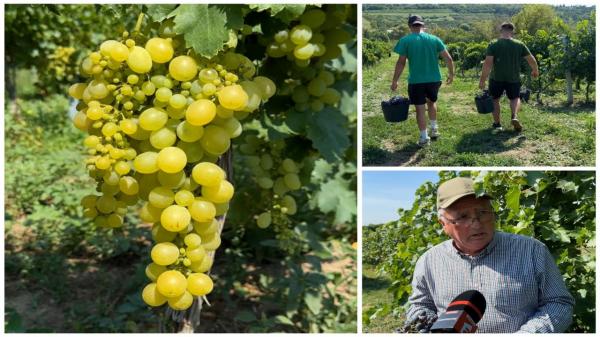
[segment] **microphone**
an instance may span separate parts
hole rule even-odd
[[[435,333],[474,333],[477,329],[477,323],[481,320],[486,308],[486,301],[483,295],[479,291],[473,290],[469,290],[458,295],[448,306],[446,310],[431,327],[430,332]]]

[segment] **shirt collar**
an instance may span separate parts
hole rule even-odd
[[[493,237],[493,238],[490,242],[482,251],[477,254],[472,256],[464,253],[457,249],[452,239],[448,241],[450,241],[450,249],[455,253],[460,256],[467,257],[474,259],[480,258],[486,256],[492,252],[497,245],[501,235],[498,231],[495,231]]]

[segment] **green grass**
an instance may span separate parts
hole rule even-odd
[[[473,98],[477,90],[478,77],[456,78],[450,86],[443,84],[439,92],[437,117],[441,138],[422,150],[417,146],[418,132],[413,105],[407,121],[400,123],[388,123],[384,120],[380,105],[381,100],[388,99],[393,95],[389,88],[397,57],[393,56],[363,71],[363,165],[368,166],[595,166],[595,117],[593,105],[583,105],[583,90],[575,93],[575,106],[564,107],[565,95],[557,95],[553,97],[542,96],[544,105],[533,104],[534,97],[527,103],[522,104],[519,117],[524,129],[520,134],[513,131],[510,122],[509,101],[505,98],[501,98],[501,120],[505,130],[497,134],[491,134],[492,114],[477,114]],[[400,80],[397,94],[407,96],[407,68]]]
[[[378,276],[375,267],[367,264],[363,264],[362,282],[363,294],[362,303],[364,312],[371,308],[386,304],[392,304],[391,300],[392,296],[386,291],[392,282],[390,279],[384,276]],[[392,314],[388,314],[371,320],[370,324],[363,326],[363,332],[378,333],[388,333],[392,332],[396,329],[401,327],[403,323],[403,319],[396,317]]]

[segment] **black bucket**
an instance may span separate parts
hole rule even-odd
[[[525,87],[522,87],[520,90],[519,95],[520,99],[526,103],[528,103],[531,94],[531,90]]]
[[[399,96],[393,96],[390,100],[381,102],[381,105],[386,122],[401,122],[407,120],[410,103],[409,99]]]
[[[491,113],[494,109],[493,100],[491,96],[487,90],[484,90],[483,93],[476,95],[475,99],[475,103],[477,108],[478,113],[483,114]]]

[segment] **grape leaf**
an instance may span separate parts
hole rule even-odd
[[[313,170],[311,174],[311,183],[318,184],[325,180],[328,175],[332,172],[332,165],[330,164],[326,161],[322,159],[317,159],[319,160],[315,161]]]
[[[578,187],[573,181],[559,180],[557,184],[557,188],[561,189],[564,193],[573,192],[577,193],[578,189]]]
[[[331,212],[335,212],[335,223],[343,223],[351,221],[354,214],[356,214],[356,194],[348,188],[348,184],[342,180],[335,179],[321,185],[320,191],[316,193],[316,199],[319,209],[325,213]]]
[[[357,50],[356,45],[350,46],[349,48],[348,44],[340,45],[341,52],[342,50],[341,56],[328,62],[328,65],[332,67],[338,71],[342,71],[351,73],[355,73],[357,70],[357,58],[356,60]]]
[[[276,120],[272,119],[269,115],[265,114],[263,116],[263,124],[267,127],[268,131],[268,135],[270,140],[275,140],[287,138],[293,135],[297,134],[286,124],[286,120]]]
[[[227,24],[227,14],[219,7],[202,4],[189,5],[185,4],[180,6],[170,14],[175,16],[175,31],[180,34],[184,34],[187,47],[191,47],[200,55],[209,58],[216,55],[223,49],[224,43],[229,40],[229,30]]]
[[[294,323],[288,318],[282,315],[277,315],[279,316],[276,316],[274,320],[275,320],[276,323],[281,324],[294,326]]]
[[[313,146],[318,150],[325,159],[331,162],[338,160],[343,157],[343,152],[350,146],[350,142],[348,138],[347,118],[337,110],[328,107],[314,114],[313,114],[307,127],[307,136],[313,142]]]
[[[243,10],[242,5],[237,5],[233,6],[229,5],[213,5],[218,8],[219,8],[225,12],[227,19],[226,26],[230,29],[238,30],[242,28],[244,24],[244,16],[242,12]]]
[[[306,5],[302,4],[287,5],[275,4],[255,4],[250,6],[251,9],[255,9],[259,12],[269,10],[271,15],[271,16],[275,16],[287,23],[288,23],[298,18],[304,11]]]
[[[157,22],[161,22],[168,17],[170,13],[174,10],[177,5],[171,4],[154,4],[150,5],[147,5],[147,13],[146,13],[153,21]]]
[[[309,122],[310,114],[305,112],[300,112],[293,109],[286,112],[286,124],[293,132],[298,133],[303,133],[306,128],[306,124]]]
[[[340,111],[345,115],[352,121],[356,120],[357,114],[357,108],[356,85],[356,81],[345,80],[343,81],[338,81],[334,86],[341,94],[340,106],[339,107]]]
[[[276,14],[276,17],[287,23],[297,19],[304,12],[306,5],[302,4],[296,4],[292,5],[285,5],[285,9]]]
[[[252,4],[249,6],[251,9],[255,9],[258,13],[259,12],[270,10],[271,15],[274,16],[280,12],[285,9],[286,5],[274,4]]]
[[[511,213],[517,214],[519,210],[520,192],[520,186],[518,185],[513,185],[506,194],[506,206],[510,211],[511,209]]]
[[[313,314],[318,315],[322,307],[321,296],[319,293],[313,292],[307,292],[304,297],[304,300],[306,304],[309,309]]]

